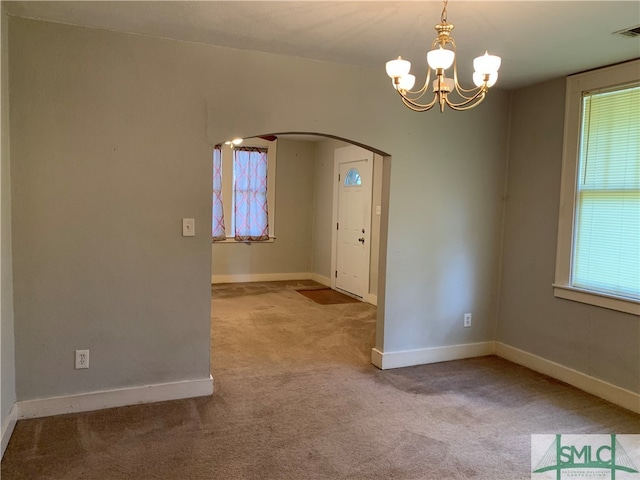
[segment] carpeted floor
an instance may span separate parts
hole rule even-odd
[[[375,307],[362,303],[322,306],[309,301],[294,290],[318,285],[311,282],[278,282],[214,286],[212,305],[212,370],[216,387],[213,397],[128,407],[18,422],[1,466],[2,480],[36,479],[176,479],[211,480],[256,479],[445,480],[449,479],[530,480],[530,435],[534,433],[640,433],[640,417],[566,385],[495,357],[481,358],[385,371],[378,370],[368,362],[375,332]]]

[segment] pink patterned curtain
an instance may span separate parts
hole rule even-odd
[[[239,241],[263,241],[269,239],[267,199],[267,149],[247,147],[236,147],[234,151],[234,168],[235,184],[234,188],[235,200],[235,239]]]
[[[222,199],[222,171],[221,146],[217,146],[214,148],[213,159],[213,206],[212,229],[212,237],[213,241],[218,241],[226,239],[224,220],[223,204]]]

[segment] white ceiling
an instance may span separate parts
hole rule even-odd
[[[63,1],[41,2],[35,1],[13,2],[2,1],[3,8],[11,15],[182,40],[303,57],[376,68],[384,76],[384,62],[399,55],[412,61],[418,81],[424,73],[425,54],[435,36],[434,25],[440,21],[442,1],[406,1],[398,2],[376,1],[326,2],[304,1],[147,1],[83,2]],[[458,47],[458,60],[462,80],[469,78],[472,59],[487,49],[503,58],[498,87],[517,88],[540,81],[640,57],[640,37],[630,38],[614,35],[613,32],[640,24],[640,1],[464,1],[450,0],[448,7],[448,21],[456,26],[453,35]]]

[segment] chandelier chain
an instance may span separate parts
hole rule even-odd
[[[444,6],[443,5],[443,10],[441,16],[441,22],[443,23],[447,23],[447,6],[448,0],[443,0]]]

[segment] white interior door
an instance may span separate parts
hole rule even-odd
[[[354,295],[364,299],[368,293],[369,285],[371,211],[372,193],[373,153],[356,146],[350,146],[336,149],[335,153],[336,169],[338,174],[336,216],[335,255],[335,288]]]

